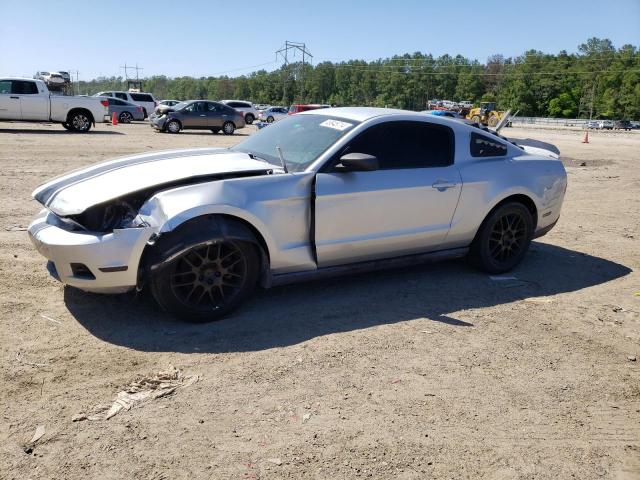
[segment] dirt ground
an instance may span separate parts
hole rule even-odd
[[[561,220],[550,234],[534,242],[526,260],[514,272],[515,280],[497,282],[459,261],[278,288],[260,293],[226,321],[204,325],[182,324],[161,313],[147,297],[91,295],[63,287],[48,276],[43,259],[32,249],[24,228],[39,208],[29,195],[37,185],[68,170],[129,153],[178,147],[231,145],[253,131],[253,126],[232,137],[207,133],[156,134],[145,124],[98,127],[87,135],[69,134],[59,125],[0,124],[0,309],[3,324],[0,339],[0,477],[8,479],[204,479],[231,478],[350,479],[354,478],[621,479],[640,479],[640,357],[640,220],[640,133],[591,133],[590,144],[582,144],[582,132],[513,128],[507,134],[550,141],[561,149],[570,180]],[[118,392],[135,380],[167,369],[171,365],[201,380],[106,420],[72,422],[73,416],[113,402]],[[32,445],[28,444],[39,426],[44,426],[44,435]]]

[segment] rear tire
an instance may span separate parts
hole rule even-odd
[[[231,122],[225,122],[223,125],[222,129],[224,134],[227,135],[231,135],[234,133],[235,129],[235,125]]]
[[[259,256],[254,246],[250,242],[222,240],[214,243],[197,245],[188,250],[152,276],[150,286],[154,298],[161,307],[173,315],[187,321],[201,323],[219,320],[234,309],[254,291],[257,281],[260,268]]]
[[[83,111],[77,111],[70,114],[67,119],[66,123],[70,126],[70,130],[79,133],[84,133],[88,132],[91,128],[92,123],[91,119],[89,115]]]
[[[266,123],[272,123],[274,122],[274,118],[273,116],[269,116],[266,121],[268,122]]]
[[[246,115],[245,118],[246,123],[250,125],[254,122],[255,118],[253,114],[250,113]]]
[[[533,236],[534,222],[531,213],[522,203],[512,202],[503,205],[492,212],[485,220],[478,231],[470,250],[469,258],[476,266],[489,273],[503,273],[512,269],[522,260],[528,249]]]
[[[125,112],[120,113],[119,118],[119,122],[122,123],[128,124],[132,122],[133,118],[132,114],[128,112],[125,111]]]

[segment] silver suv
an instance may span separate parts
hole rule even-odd
[[[219,102],[229,106],[243,113],[245,120],[246,124],[252,124],[254,120],[258,118],[259,113],[252,103],[250,102],[238,100],[222,100]]]

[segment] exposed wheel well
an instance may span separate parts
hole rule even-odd
[[[72,116],[77,113],[83,113],[87,115],[91,123],[95,125],[95,120],[90,110],[83,108],[74,108],[68,112],[67,118],[67,122],[69,122]]]
[[[197,232],[195,236],[185,241],[186,245],[191,241],[196,244],[209,234],[215,239],[215,235],[222,236],[226,234],[233,238],[255,243],[261,260],[260,271],[261,281],[266,284],[266,276],[269,272],[270,258],[268,247],[264,238],[258,230],[249,222],[241,218],[226,214],[208,214],[191,219],[181,224],[171,231],[161,235],[158,241],[146,246],[141,256],[138,271],[138,284],[141,288],[150,276],[151,268],[164,260],[162,251],[165,245],[172,244],[172,240],[184,235],[191,231]],[[210,220],[216,220],[209,230],[201,228],[193,229],[194,225]]]

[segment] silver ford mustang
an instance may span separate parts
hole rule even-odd
[[[45,207],[29,226],[29,235],[38,251],[48,259],[50,271],[66,284],[89,292],[116,293],[148,286],[158,303],[170,313],[196,322],[218,319],[233,309],[259,285],[264,287],[327,276],[464,256],[486,271],[494,273],[509,271],[521,261],[532,239],[548,232],[557,223],[567,184],[566,173],[556,153],[545,148],[521,146],[498,135],[454,120],[399,110],[367,108],[333,108],[295,115],[267,127],[231,149],[191,149],[142,154],[103,163],[57,178],[36,189],[32,196]]]

